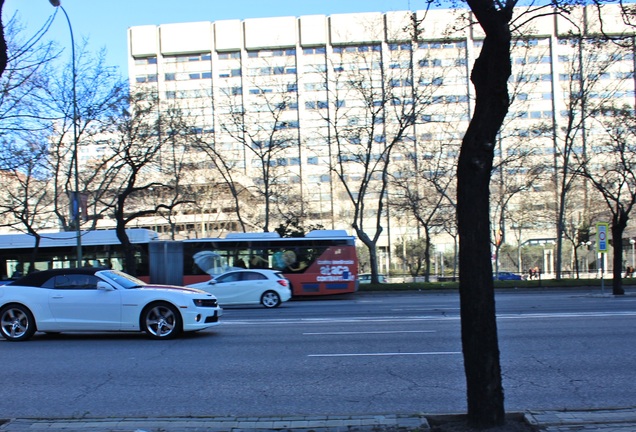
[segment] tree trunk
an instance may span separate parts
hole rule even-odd
[[[481,52],[474,66],[471,77],[476,93],[475,111],[463,141],[458,163],[457,217],[460,242],[459,261],[462,342],[467,388],[468,421],[472,426],[484,428],[502,425],[505,420],[504,402],[501,374],[496,320],[490,244],[489,202],[490,198],[489,188],[496,136],[508,110],[509,102],[507,81],[511,73],[510,50],[511,35],[508,27],[511,11],[496,11],[490,2],[471,2],[470,6],[487,34]]]
[[[613,250],[614,254],[613,259],[613,269],[612,290],[614,295],[622,295],[626,294],[622,285],[623,252],[622,237],[624,230],[627,225],[628,217],[626,213],[620,210],[614,215],[611,226],[613,245]]]
[[[425,252],[424,256],[425,270],[425,281],[426,283],[430,282],[431,258],[430,253],[431,245],[431,241],[428,229],[425,229]]]
[[[117,237],[121,244],[124,252],[124,271],[128,274],[133,276],[137,276],[137,272],[134,246],[132,244],[126,232],[126,228],[124,225],[117,223],[116,229],[116,233]]]
[[[117,198],[117,205],[116,203],[114,214],[116,222],[116,227],[115,229],[117,237],[121,244],[124,252],[124,272],[125,272],[133,276],[137,276],[136,260],[134,254],[134,248],[126,232],[126,222],[124,216],[125,201],[128,194],[120,194]]]
[[[353,228],[355,231],[357,236],[364,245],[366,246],[369,253],[369,259],[371,278],[371,284],[379,284],[379,279],[378,275],[379,271],[379,264],[377,254],[377,242],[372,239],[362,230],[358,227],[354,225]]]
[[[8,59],[7,46],[4,33],[4,27],[2,19],[2,11],[5,0],[0,0],[0,77],[6,69]]]

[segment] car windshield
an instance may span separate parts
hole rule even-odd
[[[146,283],[134,277],[122,272],[115,270],[105,270],[99,272],[99,275],[104,278],[110,280],[127,289],[135,288],[147,285]]]

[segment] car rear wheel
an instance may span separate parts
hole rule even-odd
[[[149,337],[153,339],[171,339],[178,336],[182,331],[182,320],[178,310],[170,304],[166,303],[154,303],[145,308],[141,317],[141,329],[146,332]]]
[[[272,308],[277,307],[281,304],[281,299],[279,295],[279,294],[274,291],[266,291],[261,297],[261,303],[264,307],[268,308]]]
[[[36,330],[36,324],[33,316],[29,309],[24,306],[15,304],[16,305],[7,305],[0,310],[0,330],[3,337],[9,341],[25,341],[32,337]]]

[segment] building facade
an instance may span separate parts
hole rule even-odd
[[[474,96],[469,74],[483,42],[483,33],[467,11],[435,10],[427,11],[281,17],[141,26],[128,29],[130,88],[155,92],[166,108],[177,106],[186,114],[198,145],[184,146],[195,161],[204,161],[213,152],[261,204],[252,217],[252,226],[273,229],[284,215],[293,215],[306,222],[351,232],[352,224],[362,225],[372,236],[378,224],[383,227],[379,242],[382,272],[387,272],[398,244],[427,233],[440,253],[454,249],[453,173],[462,138],[471,116]],[[575,226],[593,222],[593,199],[585,182],[578,182],[579,194],[576,203],[561,197],[559,186],[568,175],[564,167],[573,161],[566,155],[586,155],[602,132],[602,123],[581,114],[581,105],[590,112],[608,104],[635,106],[633,30],[624,24],[617,8],[606,7],[601,21],[592,7],[575,9],[570,17],[541,16],[539,11],[518,13],[538,15],[518,30],[514,45],[510,111],[496,146],[496,169],[493,173],[493,226],[499,239],[508,244],[549,243],[556,238],[554,213],[563,206]],[[416,195],[423,214],[435,206],[449,208],[426,227],[409,210],[408,198]],[[621,43],[596,44],[593,36],[608,31]],[[205,229],[185,235],[216,234]],[[549,271],[551,257],[541,264]]]

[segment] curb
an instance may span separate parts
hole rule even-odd
[[[636,430],[636,410],[632,408],[619,408],[615,409],[610,409],[559,411],[529,411],[525,413],[525,418],[528,423],[534,426],[545,428],[550,428],[547,430],[591,430],[583,427],[591,425],[603,425],[605,428],[598,428],[593,430],[603,430],[607,429],[616,430],[623,428],[626,430]]]
[[[106,432],[174,432],[180,431],[189,432],[240,432],[244,431],[257,432],[280,431],[311,432],[352,432],[356,431],[367,432],[392,431],[390,432],[426,431],[430,430],[427,420],[423,415],[364,415],[362,416],[303,416],[281,417],[190,417],[168,418],[100,418],[56,419],[12,419],[0,425],[0,432],[81,431]]]

